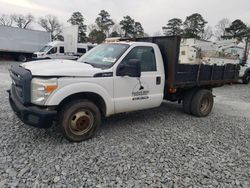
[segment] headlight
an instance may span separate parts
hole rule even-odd
[[[57,79],[44,79],[34,78],[32,79],[31,90],[31,102],[38,105],[44,105],[46,101],[52,92],[56,90],[58,86]]]

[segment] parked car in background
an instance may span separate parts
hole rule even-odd
[[[0,56],[10,56],[14,58],[15,60],[23,62],[28,61],[26,60],[31,59],[33,52],[37,51],[43,47],[43,46],[51,41],[51,34],[47,32],[43,31],[39,31],[19,28],[6,26],[0,26]]]
[[[51,42],[42,47],[39,51],[33,53],[32,59],[34,60],[51,59],[58,59],[75,60],[77,59],[97,45],[94,44],[88,43],[78,43],[77,46],[77,53],[66,53],[65,50],[65,43],[61,41],[53,41],[55,42]]]

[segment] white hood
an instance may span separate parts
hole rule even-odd
[[[95,75],[97,73],[103,72],[101,69],[92,67],[91,65],[75,61],[67,60],[43,60],[39,61],[34,61],[26,63],[20,65],[26,69],[30,70],[33,76],[72,76],[87,77],[91,77]]]

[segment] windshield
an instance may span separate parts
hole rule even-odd
[[[128,48],[130,46],[126,44],[101,44],[99,45],[81,57],[78,61],[81,62],[89,64],[95,67],[102,68],[108,68],[112,67],[115,63]]]
[[[52,47],[53,46],[45,46],[38,52],[45,52],[49,51]]]

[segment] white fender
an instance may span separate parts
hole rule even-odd
[[[56,106],[60,104],[64,99],[74,94],[86,92],[91,92],[97,94],[102,97],[105,103],[106,107],[106,116],[108,116],[114,114],[114,104],[113,100],[106,90],[102,87],[101,86],[94,83],[77,83],[73,84],[67,85],[55,91],[48,99],[45,104],[47,106]]]

